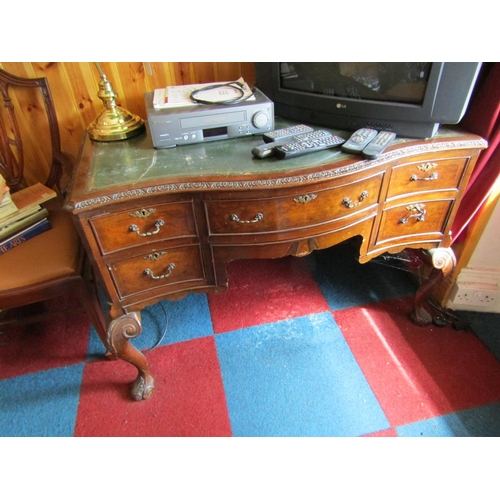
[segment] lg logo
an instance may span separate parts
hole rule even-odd
[[[345,104],[337,103],[336,106],[339,109],[345,109],[347,106]]]

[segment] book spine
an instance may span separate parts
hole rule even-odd
[[[39,221],[25,229],[19,233],[7,239],[0,242],[0,255],[6,253],[6,252],[15,248],[23,243],[40,234],[50,229],[51,227],[50,221],[47,219],[43,219]]]
[[[48,218],[49,214],[48,210],[46,208],[42,208],[37,212],[31,215],[29,215],[21,219],[16,220],[5,226],[0,227],[0,241],[20,231],[38,221],[44,218]]]

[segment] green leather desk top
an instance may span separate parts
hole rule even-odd
[[[280,160],[273,158],[256,159],[251,152],[254,147],[263,143],[262,137],[256,135],[230,139],[219,140],[165,149],[154,149],[150,138],[148,129],[146,133],[128,140],[113,142],[94,142],[94,152],[86,190],[91,191],[127,185],[138,182],[147,181],[177,179],[181,177],[187,182],[201,180],[205,177],[222,176],[239,176],[289,172],[309,167],[332,163],[348,156],[343,153],[339,155],[335,153],[338,149],[322,151],[292,159]],[[331,131],[347,139],[351,133]],[[280,121],[277,127],[285,126],[285,122]]]

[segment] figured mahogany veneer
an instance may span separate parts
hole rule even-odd
[[[443,129],[437,137],[427,140],[398,139],[377,159],[368,161],[359,156],[344,154],[336,156],[327,151],[285,161],[273,159],[255,160],[250,150],[262,140],[257,136],[175,148],[171,150],[154,150],[147,134],[122,143],[94,143],[85,138],[66,207],[73,213],[76,225],[110,304],[110,322],[104,342],[109,352],[137,367],[139,373],[132,390],[133,399],[151,397],[154,384],[146,359],[128,340],[141,332],[140,310],[162,299],[177,299],[189,292],[219,292],[227,289],[226,263],[236,259],[300,256],[337,244],[354,236],[362,236],[358,260],[363,263],[385,252],[399,252],[406,248],[427,249],[435,269],[416,294],[412,320],[423,326],[432,320],[421,304],[435,285],[452,271],[456,261],[450,247],[450,229],[465,187],[481,149],[486,147],[485,141],[477,136]],[[349,133],[335,132],[348,138]]]

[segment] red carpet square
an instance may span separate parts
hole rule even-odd
[[[500,400],[500,363],[474,334],[454,330],[451,325],[443,328],[431,326],[423,328],[413,324],[407,317],[411,307],[411,299],[402,299],[334,312],[334,317],[389,420],[394,427],[486,404]]]
[[[236,261],[228,264],[229,287],[228,291],[219,295],[209,295],[208,299],[215,333],[222,333],[296,317],[328,311],[329,307],[317,284],[314,280],[306,263],[303,259],[291,257],[281,259],[269,260],[254,260]]]
[[[160,347],[148,353],[147,357],[155,382],[155,389],[152,398],[137,402],[131,400],[130,385],[137,375],[137,371],[129,364],[122,361],[100,361],[89,363],[85,366],[79,405],[74,436],[230,436],[231,432],[226,403],[215,346],[214,336],[202,338]]]
[[[8,330],[1,335],[0,354],[0,379],[5,379],[39,371],[77,364],[85,361],[86,357],[90,327],[90,321],[86,315],[77,313],[64,316],[58,316],[50,321],[35,323]]]

